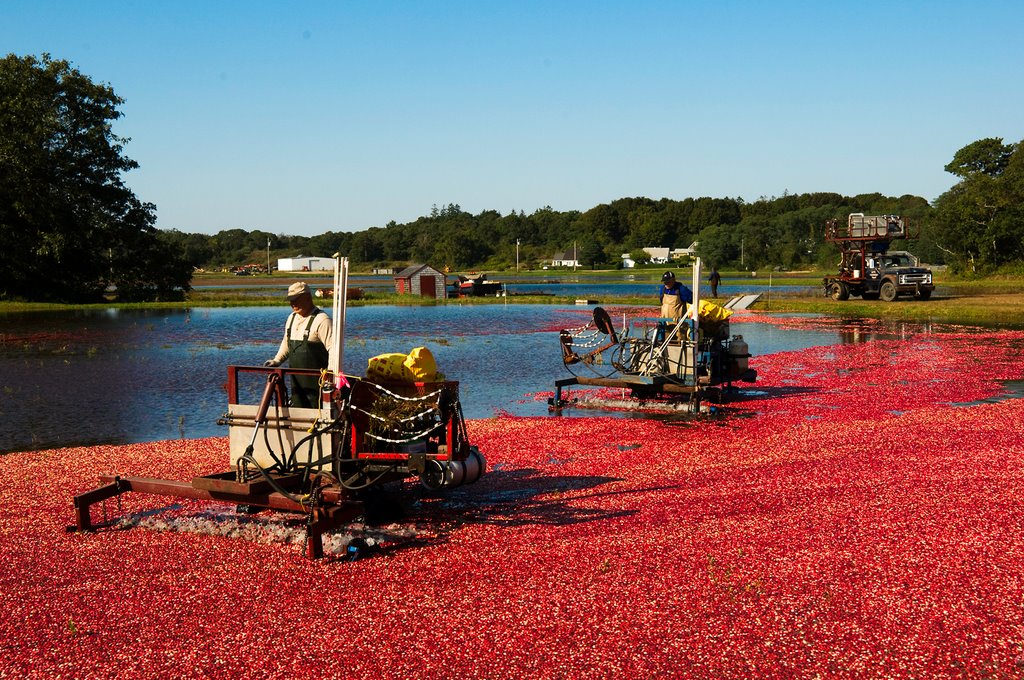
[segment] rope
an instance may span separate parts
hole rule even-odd
[[[351,406],[352,410],[358,411],[369,417],[385,423],[392,423],[390,422],[401,423],[410,422],[423,419],[430,413],[441,413],[437,404],[433,404],[429,408],[411,416],[399,419],[389,419],[370,412],[356,406]]]
[[[422,396],[408,397],[398,394],[389,390],[381,385],[363,380],[366,384],[371,385],[388,395],[396,399],[406,401],[423,401],[442,395],[443,387],[431,393]]]

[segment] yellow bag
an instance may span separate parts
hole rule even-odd
[[[428,348],[424,347],[417,347],[412,349],[408,356],[404,362],[404,367],[415,382],[432,382],[436,380],[437,370],[436,362],[432,354]]]
[[[366,374],[367,379],[383,382],[412,383],[417,382],[434,382],[437,378],[437,369],[435,360],[430,351],[425,347],[416,347],[409,354],[395,353],[386,353],[369,358]]]
[[[386,353],[369,358],[366,374],[367,379],[386,382],[413,382],[412,377],[404,363],[408,358],[407,354],[397,353]]]

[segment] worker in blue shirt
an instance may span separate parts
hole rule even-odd
[[[662,284],[659,290],[659,298],[661,306],[661,317],[668,318],[677,321],[682,317],[688,304],[692,303],[693,299],[692,291],[678,282],[672,271],[666,271],[662,277]]]

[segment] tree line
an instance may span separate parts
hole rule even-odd
[[[473,215],[450,203],[410,222],[352,232],[330,232],[310,237],[231,229],[210,236],[169,230],[161,235],[196,266],[221,267],[262,260],[269,240],[273,257],[342,253],[359,266],[389,266],[418,261],[453,270],[535,268],[550,260],[555,253],[576,250],[578,261],[587,268],[617,267],[626,253],[643,262],[643,247],[683,248],[697,241],[697,252],[707,264],[736,269],[834,267],[837,248],[824,240],[824,228],[829,219],[845,220],[850,213],[897,214],[907,219],[917,239],[903,245],[927,263],[948,265],[953,272],[969,274],[1024,270],[1024,156],[1019,143],[1005,143],[998,137],[968,143],[944,168],[960,180],[932,204],[918,195],[887,196],[877,193],[849,196],[826,192],[763,197],[749,203],[740,198],[621,198],[585,211],[556,211],[547,206],[531,213],[486,211]]]
[[[422,262],[455,270],[480,269],[495,270],[514,269],[518,259],[521,268],[536,268],[551,260],[554,253],[577,251],[577,258],[584,267],[601,268],[619,266],[625,253],[642,262],[646,257],[643,247],[685,247],[697,241],[699,255],[718,266],[756,269],[768,266],[807,267],[833,255],[824,255],[823,232],[825,221],[851,212],[894,213],[921,219],[931,210],[926,200],[912,195],[895,198],[874,194],[849,197],[831,193],[813,193],[760,199],[749,203],[737,198],[652,199],[643,197],[623,198],[587,210],[559,212],[546,206],[532,213],[487,211],[474,215],[451,203],[411,222],[352,232],[332,232],[310,237],[273,234],[259,230],[231,229],[208,235],[169,230],[162,235],[198,267],[220,268],[265,261],[268,240],[272,259],[300,254],[327,256],[339,251],[355,264],[370,267]]]
[[[961,148],[944,168],[959,180],[931,204],[919,195],[887,196],[876,193],[851,196],[825,192],[763,197],[749,203],[740,198],[621,198],[582,211],[557,211],[545,206],[533,212],[485,210],[474,216],[452,202],[406,224],[390,223],[355,232],[333,231],[307,237],[234,227],[212,235],[155,229],[156,207],[137,198],[122,177],[138,165],[123,153],[127,140],[112,132],[123,102],[108,85],[95,83],[64,60],[9,55],[0,60],[0,238],[0,298],[81,302],[100,301],[113,290],[121,300],[180,299],[188,290],[194,268],[218,268],[263,262],[270,257],[344,254],[358,266],[400,266],[414,261],[455,270],[537,268],[559,251],[574,251],[582,266],[599,268],[619,266],[623,252],[643,261],[643,247],[681,248],[699,242],[697,252],[709,265],[739,269],[833,267],[836,248],[824,240],[824,224],[853,212],[902,215],[919,229],[921,239],[907,246],[927,262],[948,264],[954,271],[980,274],[1024,268],[1024,160],[1019,143],[1004,143],[1000,137],[979,140]]]

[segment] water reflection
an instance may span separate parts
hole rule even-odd
[[[128,442],[227,434],[215,421],[226,409],[226,365],[258,365],[274,354],[281,337],[286,308],[253,308],[198,308],[190,310],[84,310],[2,314],[0,323],[0,452],[81,444]],[[536,305],[449,305],[433,307],[361,307],[348,310],[344,368],[361,375],[370,357],[385,352],[407,352],[419,344],[431,348],[443,373],[460,382],[463,407],[468,418],[487,418],[500,411],[521,415],[546,415],[546,402],[532,398],[531,393],[552,391],[556,378],[570,377],[562,364],[556,330],[581,325],[590,319],[591,308]],[[762,321],[733,324],[733,333],[743,334],[755,355],[835,343],[853,331],[783,329]]]
[[[933,324],[929,322],[883,321],[869,319],[850,319],[842,321],[838,328],[840,343],[845,344],[858,344],[866,342],[881,340],[905,340],[912,337],[923,335],[929,335],[933,333]]]

